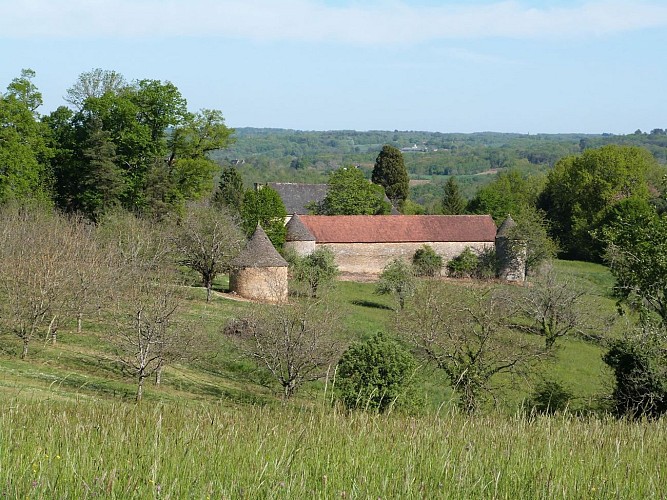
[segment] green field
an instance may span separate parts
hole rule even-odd
[[[230,299],[218,292],[208,304],[203,289],[191,288],[187,295],[187,312],[207,338],[210,354],[190,363],[167,367],[160,387],[148,383],[142,404],[134,403],[135,381],[120,369],[103,337],[104,325],[90,318],[80,335],[74,329],[61,331],[56,345],[34,342],[27,361],[19,361],[20,342],[4,334],[0,361],[0,497],[57,498],[115,497],[216,498],[392,497],[423,498],[641,498],[661,496],[667,488],[662,462],[667,436],[661,423],[615,421],[600,411],[612,388],[612,378],[601,359],[604,348],[597,339],[565,338],[554,355],[520,379],[498,379],[497,403],[475,417],[458,413],[444,375],[423,361],[416,376],[425,407],[409,416],[396,411],[383,415],[344,412],[332,399],[333,377],[306,385],[290,403],[281,401],[278,387],[220,332],[228,318],[245,315],[256,305]],[[391,297],[374,295],[372,283],[339,282],[332,294],[341,318],[340,336],[348,341],[366,338],[377,331],[390,331],[395,306]],[[559,261],[558,270],[587,289],[587,307],[597,315],[613,315],[616,303],[610,296],[612,277],[603,266]],[[520,407],[536,382],[544,378],[560,382],[572,391],[571,413],[549,417],[527,415]],[[604,335],[617,336],[624,325],[618,324]]]

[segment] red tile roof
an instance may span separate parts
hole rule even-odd
[[[430,216],[423,215],[327,216],[300,215],[301,221],[315,237],[318,243],[386,243],[409,242],[494,242],[496,233],[496,227],[492,217],[488,215]]]

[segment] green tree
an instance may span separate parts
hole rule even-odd
[[[663,324],[667,326],[667,216],[660,216],[649,210],[628,211],[604,231],[608,243],[605,259],[616,280],[614,291],[622,300],[631,305],[633,309],[650,314],[657,314]]]
[[[447,181],[444,188],[444,192],[442,200],[442,213],[445,215],[459,215],[465,213],[467,203],[461,194],[459,186],[454,176],[450,176]]]
[[[365,342],[353,344],[345,351],[338,364],[336,380],[336,389],[338,397],[348,409],[371,409],[382,413],[394,406],[409,406],[411,402],[409,393],[410,381],[416,367],[416,363],[412,355],[398,343],[386,337],[381,333],[377,333]]]
[[[276,190],[268,186],[265,186],[257,190],[247,190],[245,193],[241,210],[242,224],[242,228],[248,237],[254,232],[258,224],[260,224],[273,244],[277,248],[281,248],[285,241],[286,233],[285,225],[286,211],[285,207],[280,196]]]
[[[539,205],[546,213],[551,225],[552,236],[559,241],[562,250],[567,257],[588,260],[601,260],[604,246],[602,241],[595,239],[594,234],[601,229],[600,224],[606,214],[614,205],[627,198],[649,199],[649,187],[646,179],[650,172],[657,168],[657,163],[648,151],[637,147],[609,145],[595,149],[587,149],[581,155],[567,157],[560,160],[549,174],[544,190],[540,196]]]
[[[214,204],[217,206],[224,206],[233,211],[238,213],[241,209],[245,193],[244,189],[243,180],[236,167],[230,165],[223,168],[218,187],[214,195]]]
[[[362,171],[355,167],[344,167],[331,173],[329,178],[327,194],[317,212],[323,215],[373,215],[389,213],[391,208],[389,203],[384,200],[384,192],[382,187],[370,183],[364,176]]]
[[[34,72],[30,70],[23,70],[21,77],[13,80],[7,88],[7,92],[0,95],[0,203],[12,199],[21,199],[38,197],[45,198],[49,196],[47,185],[47,165],[52,152],[47,143],[48,128],[37,119],[36,109],[41,103],[41,95],[32,83]]]
[[[396,207],[407,198],[409,191],[409,177],[405,165],[402,153],[396,148],[389,145],[385,145],[377,157],[375,163],[371,178],[372,182],[383,187],[387,196]]]
[[[318,248],[313,252],[303,257],[296,256],[293,259],[292,274],[295,281],[300,285],[305,288],[308,296],[315,298],[320,294],[323,288],[333,283],[336,277],[339,273],[338,267],[335,262],[335,257],[332,251],[327,248]]]
[[[383,270],[376,285],[375,292],[379,294],[391,294],[395,296],[398,302],[400,310],[404,309],[406,301],[409,298],[415,293],[416,285],[417,284],[413,269],[410,265],[402,259],[396,258],[389,263]]]
[[[516,214],[525,207],[534,206],[540,189],[541,180],[537,177],[529,178],[524,177],[516,170],[511,170],[499,173],[491,183],[480,188],[468,204],[467,211],[474,214],[490,214],[498,224],[510,214]]]
[[[108,209],[118,204],[124,188],[124,181],[122,173],[116,164],[115,148],[108,133],[101,129],[101,121],[93,116],[88,123],[87,138],[83,145],[81,169],[79,189],[81,189],[79,206],[83,212],[96,219]]]

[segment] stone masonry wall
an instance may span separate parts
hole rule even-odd
[[[379,274],[390,261],[397,257],[404,259],[410,263],[415,252],[425,244],[431,246],[435,252],[443,257],[443,264],[442,275],[446,275],[446,263],[458,255],[467,247],[480,251],[486,248],[494,248],[494,242],[420,242],[416,243],[329,243],[317,244],[317,247],[323,246],[329,248],[334,253],[336,262],[341,272],[356,273],[366,273]]]
[[[255,268],[251,267],[233,270],[230,276],[230,290],[245,298],[254,300],[278,303],[286,302],[288,298],[288,267]]]

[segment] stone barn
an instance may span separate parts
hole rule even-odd
[[[263,229],[259,225],[243,250],[231,263],[231,268],[229,285],[231,291],[245,298],[254,300],[278,303],[286,302],[288,298],[288,264],[276,250]]]
[[[495,246],[496,226],[491,216],[485,215],[429,216],[425,215],[349,216],[322,216],[300,215],[300,221],[315,239],[316,247],[324,246],[331,249],[341,272],[379,274],[387,264],[397,256],[410,262],[416,250],[427,244],[443,257],[445,263],[462,252],[467,247],[479,251]]]

